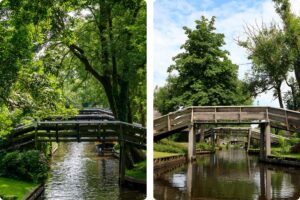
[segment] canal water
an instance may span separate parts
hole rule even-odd
[[[58,150],[52,159],[51,164],[50,176],[45,185],[45,191],[42,199],[49,200],[118,200],[141,200],[145,198],[145,194],[135,190],[123,188],[120,188],[118,184],[118,159],[110,157],[99,157],[96,152],[95,145],[92,143],[60,143]]]
[[[154,182],[154,195],[157,200],[177,200],[194,199],[201,200],[207,199],[211,200],[216,199],[221,199],[257,200],[281,199],[298,200],[300,197],[300,172],[299,168],[285,167],[281,167],[259,163],[257,156],[250,156],[246,154],[245,150],[236,150],[233,149],[220,151],[215,154],[198,156],[197,161],[177,168],[156,178]]]

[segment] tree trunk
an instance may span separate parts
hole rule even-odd
[[[284,108],[283,99],[282,100],[281,86],[282,82],[278,84],[277,83],[276,91],[279,103],[280,107],[280,108]]]
[[[298,86],[300,89],[300,58],[299,60],[300,53],[296,56],[298,56],[296,63],[295,61],[294,67],[295,75]]]

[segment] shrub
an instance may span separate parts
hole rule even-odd
[[[208,151],[212,150],[212,145],[209,143],[204,142],[200,142],[196,144],[196,148],[204,151]]]
[[[278,143],[279,141],[280,150],[282,154],[285,154],[290,152],[291,147],[287,142],[285,138],[281,136],[279,136]]]
[[[16,178],[24,180],[31,181],[38,183],[42,182],[47,178],[48,166],[47,160],[45,156],[40,152],[36,150],[31,150],[29,151],[21,152],[17,151],[8,153],[2,158],[1,162],[0,169],[2,176]]]

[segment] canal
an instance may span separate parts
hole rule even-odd
[[[95,145],[92,143],[60,143],[57,151],[51,161],[51,165],[50,176],[45,185],[45,191],[42,199],[49,200],[47,199],[56,200],[82,200],[80,199],[89,200],[108,200],[106,199],[115,200],[136,200],[140,200],[145,198],[145,194],[131,189],[120,188],[118,184],[118,159],[110,157],[99,157],[96,152]]]
[[[177,168],[156,178],[154,182],[154,195],[157,200],[166,200],[205,199],[231,199],[252,200],[257,199],[261,200],[278,199],[287,199],[291,200],[300,198],[300,170],[292,167],[282,167],[260,163],[257,156],[248,156],[244,149],[235,149],[219,151],[215,154],[198,156],[197,161]]]

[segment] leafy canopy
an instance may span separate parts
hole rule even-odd
[[[176,110],[182,106],[229,105],[234,105],[247,104],[251,103],[248,92],[245,89],[244,83],[239,80],[237,75],[238,71],[237,65],[233,64],[229,58],[229,52],[221,48],[225,45],[224,38],[224,34],[216,33],[214,25],[215,21],[215,17],[209,20],[202,16],[201,20],[195,21],[196,25],[194,30],[187,27],[183,28],[188,39],[186,41],[182,46],[183,52],[174,57],[175,64],[168,67],[168,72],[177,75],[170,75],[165,86],[160,88],[156,88],[155,93],[155,106],[160,112],[165,113]]]

